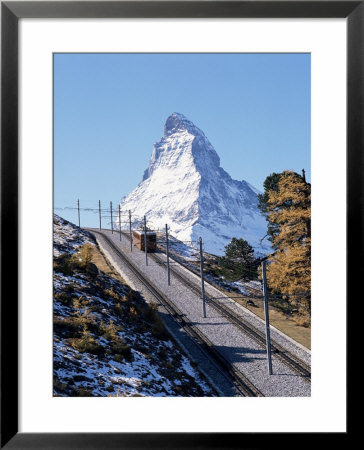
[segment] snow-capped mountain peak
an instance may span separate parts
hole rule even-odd
[[[174,112],[167,119],[164,128],[164,135],[166,138],[174,134],[179,133],[187,132],[192,135],[197,136],[201,136],[206,138],[203,132],[182,114]]]
[[[134,216],[147,216],[148,221],[155,227],[162,228],[168,224],[172,233],[180,240],[196,242],[199,236],[203,238],[205,250],[217,254],[224,254],[224,248],[233,237],[243,237],[261,253],[269,249],[262,247],[259,241],[266,233],[266,221],[257,208],[257,190],[245,181],[233,180],[220,166],[220,158],[203,132],[182,114],[173,112],[167,119],[164,128],[164,136],[155,144],[148,166],[140,183],[135,190],[121,200],[122,210],[131,210]]]
[[[167,119],[164,128],[164,135],[158,143],[154,144],[154,149],[149,164],[148,168],[144,173],[142,181],[147,179],[162,162],[165,165],[173,166],[178,161],[182,153],[190,153],[193,147],[192,157],[197,166],[203,166],[207,160],[217,169],[220,164],[220,160],[215,150],[203,132],[183,115],[179,113],[172,113]]]

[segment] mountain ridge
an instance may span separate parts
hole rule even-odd
[[[220,165],[220,159],[216,151],[203,132],[182,114],[173,112],[167,119],[164,128],[164,135],[155,145],[148,166],[144,173],[141,181],[135,189],[121,200],[121,209],[130,209],[133,215],[142,216],[146,215],[156,228],[162,228],[168,224],[172,233],[180,240],[196,242],[199,236],[203,237],[205,251],[220,255],[224,253],[224,248],[233,237],[241,237],[247,240],[258,253],[266,253],[269,249],[269,245],[261,245],[259,241],[266,234],[266,222],[257,207],[258,200],[257,195],[258,190],[245,181],[234,180]]]

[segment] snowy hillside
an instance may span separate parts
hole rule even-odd
[[[213,396],[214,392],[177,345],[171,338],[154,307],[145,303],[138,293],[132,290],[114,276],[103,272],[92,262],[95,253],[99,254],[92,235],[55,215],[54,218],[54,375],[54,396]]]
[[[224,247],[234,237],[246,239],[257,251],[263,253],[269,251],[269,243],[265,240],[262,247],[260,240],[266,233],[266,221],[257,208],[257,190],[245,181],[234,181],[220,166],[219,156],[203,132],[181,114],[175,112],[167,119],[164,129],[164,135],[158,143],[154,144],[154,149],[147,169],[140,184],[128,195],[121,200],[121,210],[131,210],[133,216],[146,217],[149,223],[161,230],[168,223],[172,234],[182,241],[197,241],[200,235],[204,242],[204,249],[208,252],[219,255],[224,254]]]

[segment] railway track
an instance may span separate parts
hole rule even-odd
[[[259,344],[261,348],[266,349],[266,340],[265,333],[259,330],[250,323],[235,313],[229,308],[216,300],[212,296],[205,295],[206,300],[212,307],[229,320],[241,330],[252,338]],[[297,374],[301,376],[306,382],[311,383],[311,370],[310,366],[296,356],[294,355],[273,339],[271,339],[271,352],[281,361]],[[191,290],[196,295],[201,296],[200,287],[195,285],[180,273],[170,266],[171,273]],[[193,270],[188,266],[179,261],[178,262],[179,264],[199,278],[200,274]],[[151,253],[149,254],[158,264],[165,265],[165,262],[160,259],[155,253]],[[165,254],[164,248],[158,247],[158,251],[159,251]],[[130,237],[127,233],[122,232],[127,239]],[[169,257],[173,260],[173,255]]]
[[[93,233],[102,237],[112,249],[115,253],[132,272],[145,287],[165,308],[172,317],[186,332],[194,341],[198,343],[202,351],[214,365],[219,372],[233,384],[238,392],[244,396],[249,397],[263,397],[264,395],[239,371],[218,351],[207,337],[195,326],[186,318],[185,314],[162,293],[155,285],[145,278],[139,270],[122,252],[114,243],[110,238],[103,233],[95,230],[88,230]]]
[[[264,333],[259,330],[250,323],[237,314],[229,308],[209,295],[205,295],[206,302],[235,325],[242,331],[247,334],[257,342],[262,348],[266,349],[266,338]],[[310,366],[291,353],[277,342],[271,338],[271,352],[280,360],[292,370],[303,378],[309,383],[311,382],[311,371]],[[176,278],[190,289],[194,294],[201,296],[201,292],[200,288],[194,284],[179,272],[172,267],[170,267],[170,271]],[[151,253],[150,255],[158,264],[165,265],[165,262],[160,259],[157,255]],[[194,275],[198,276],[195,272],[184,266],[182,266],[191,271]]]

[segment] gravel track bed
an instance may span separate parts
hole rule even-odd
[[[212,297],[222,303],[230,309],[236,314],[251,324],[256,328],[265,334],[265,324],[263,320],[247,309],[237,303],[205,280],[205,291],[208,296]],[[294,341],[272,326],[270,326],[270,330],[271,338],[294,355],[310,366],[311,364],[311,352],[300,344]],[[173,262],[172,268],[199,287],[201,286],[201,279],[189,270],[178,263]],[[166,262],[166,257],[163,253],[159,253],[157,257],[161,259]],[[173,273],[170,278],[173,279]]]
[[[220,396],[229,397],[242,396],[236,389],[232,382],[219,372],[216,367],[205,355],[199,346],[170,315],[162,304],[158,302],[158,309],[162,319],[170,333],[185,352],[198,366],[199,370],[203,373]],[[103,252],[108,259],[125,280],[131,288],[141,293],[144,299],[148,302],[157,303],[156,299],[144,285],[143,286],[135,275],[119,258],[100,235],[95,233],[95,236],[100,247]],[[124,240],[121,250],[130,251],[130,246],[126,245]],[[114,236],[110,233],[110,237]]]
[[[203,319],[202,308],[202,302],[199,297],[188,289],[171,275],[171,286],[168,286],[166,268],[149,258],[147,267],[145,261],[145,253],[133,247],[133,252],[130,252],[130,243],[123,235],[120,243],[118,232],[113,234],[109,231],[104,231],[113,241],[136,266],[142,269],[142,273],[158,287],[215,346],[218,350],[266,396],[295,397],[310,396],[310,384],[277,359],[272,357],[273,375],[269,376],[267,370],[266,351],[251,338],[243,333],[234,325],[207,304],[206,309],[207,317]],[[140,283],[136,281],[133,286],[141,292]],[[229,303],[234,301],[227,298]],[[174,268],[178,267],[173,263]]]

